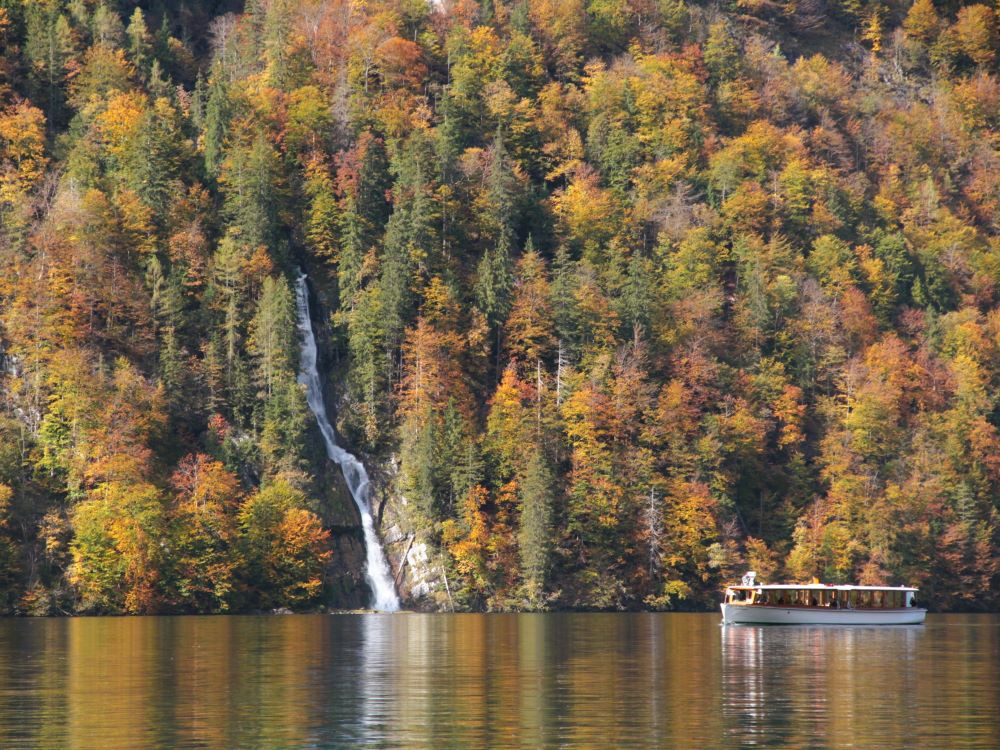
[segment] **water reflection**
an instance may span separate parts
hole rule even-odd
[[[722,702],[726,737],[739,746],[881,747],[1000,747],[996,725],[985,717],[997,708],[997,618],[936,618],[926,626],[871,627],[729,626],[721,629],[723,663]],[[955,663],[946,674],[940,670],[941,662]],[[964,674],[952,671],[957,665]]]
[[[719,626],[717,615],[403,615],[364,616],[117,618],[0,621],[0,748],[388,748],[557,747],[561,748],[858,747],[1000,747],[995,715],[1000,705],[998,617],[932,617],[924,627],[854,628]]]

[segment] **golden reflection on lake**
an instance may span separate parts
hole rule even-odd
[[[716,747],[865,748],[999,748],[1000,733],[996,719],[1000,706],[1000,619],[996,616],[930,616],[925,626],[868,628],[720,626],[717,614],[397,615],[0,619],[0,748],[435,748],[712,748]]]

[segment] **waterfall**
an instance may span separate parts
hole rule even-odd
[[[375,531],[369,502],[370,486],[368,475],[364,466],[356,457],[337,444],[335,434],[327,416],[320,380],[317,369],[317,349],[310,316],[307,276],[302,273],[296,284],[296,299],[299,328],[302,336],[301,355],[301,369],[298,382],[307,386],[307,402],[316,419],[325,444],[328,457],[339,465],[361,517],[366,551],[365,576],[373,594],[372,609],[384,611],[397,611],[400,605],[385,555]]]

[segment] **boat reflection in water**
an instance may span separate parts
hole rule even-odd
[[[917,662],[924,627],[916,625],[894,627],[790,626],[762,626],[720,627],[722,646],[722,708],[726,736],[733,746],[907,747],[906,728],[898,719],[908,714],[920,689],[913,666]],[[814,745],[818,736],[826,739],[824,745]]]

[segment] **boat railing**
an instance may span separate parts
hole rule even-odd
[[[787,608],[825,608],[854,610],[887,609],[907,609],[915,606],[913,591],[905,589],[863,589],[823,588],[811,587],[798,589],[794,588],[778,588],[733,586],[726,589],[725,603],[740,606],[753,606]]]

